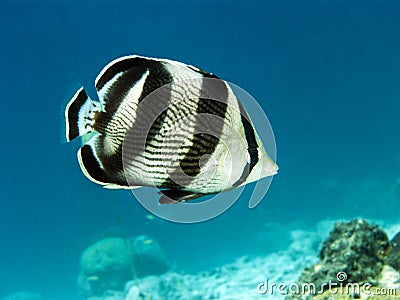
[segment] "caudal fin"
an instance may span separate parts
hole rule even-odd
[[[88,96],[83,87],[80,87],[71,99],[67,105],[65,110],[65,114],[66,136],[67,142],[69,142],[80,136],[93,132],[93,126],[95,119],[96,113],[100,111],[99,106],[94,103]]]

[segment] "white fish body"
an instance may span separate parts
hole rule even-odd
[[[269,157],[246,112],[228,84],[214,75],[192,66],[170,60],[150,58],[138,56],[127,56],[112,61],[100,72],[95,82],[99,102],[92,101],[82,87],[78,90],[68,104],[65,111],[67,140],[70,141],[80,136],[90,136],[78,152],[78,159],[83,173],[92,181],[109,188],[132,188],[142,186],[153,186],[165,189],[159,202],[184,201],[196,198],[206,194],[218,193],[276,174],[278,167]]]

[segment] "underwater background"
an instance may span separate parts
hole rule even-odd
[[[229,263],[242,256],[260,256],[286,249],[290,242],[290,232],[297,229],[310,229],[327,220],[366,218],[387,227],[399,225],[400,191],[400,2],[392,0],[334,1],[111,1],[2,1],[0,5],[0,96],[2,107],[0,122],[1,133],[0,162],[1,167],[0,252],[0,298],[21,290],[35,291],[50,299],[68,300],[83,299],[76,290],[80,256],[84,249],[118,225],[112,203],[116,201],[126,236],[150,235],[162,246],[174,270],[189,273],[201,272]],[[75,158],[80,143],[63,143],[64,108],[77,86],[82,84],[94,93],[94,79],[103,66],[115,58],[130,54],[172,59],[195,65],[247,90],[260,104],[271,122],[277,145],[277,162],[280,168],[264,200],[254,209],[248,209],[248,192],[244,193],[231,209],[214,219],[199,224],[178,224],[154,217],[137,202],[129,191],[107,190],[85,179]]]

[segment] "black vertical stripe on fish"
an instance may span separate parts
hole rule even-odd
[[[113,184],[111,183],[117,184],[121,186],[127,186],[126,181],[121,178],[115,178],[115,176],[111,176],[108,174],[115,174],[115,167],[111,167],[116,160],[112,158],[105,159],[97,158],[94,153],[95,153],[95,149],[92,148],[92,145],[87,144],[82,147],[80,151],[81,161],[86,171],[90,177],[99,182],[106,184]]]
[[[250,165],[251,164],[247,163],[246,164],[239,179],[231,186],[236,187],[237,187],[244,183],[250,173]]]
[[[150,109],[146,109],[150,114],[150,121],[155,120],[151,125],[146,138],[145,147],[146,147],[152,143],[156,136],[160,131],[164,123],[167,116],[167,111],[171,104],[171,85],[173,78],[169,72],[164,66],[163,64],[154,61],[154,65],[144,85],[142,93],[139,100],[140,102],[151,93],[156,90],[156,92],[152,94],[150,104],[154,106],[150,112]],[[149,107],[149,105],[144,105],[145,107]],[[163,86],[165,86],[161,89],[158,89]]]
[[[105,105],[104,109],[109,119],[111,119],[126,97],[131,89],[142,77],[148,70],[149,72],[137,103],[138,103],[155,90],[164,85],[172,82],[172,77],[160,61],[150,60],[137,57],[134,58],[124,59],[111,66],[100,78],[97,83],[96,88],[99,92],[103,88],[106,83],[114,78],[118,74],[120,74],[110,88],[105,93],[104,99]]]
[[[154,69],[154,80],[152,80],[153,71],[146,79],[141,99],[136,112],[137,117],[134,125],[127,133],[124,143],[124,160],[139,162],[147,167],[148,173],[157,174],[164,177],[164,182],[168,174],[168,164],[177,158],[183,156],[180,152],[181,142],[190,136],[189,128],[192,128],[193,124],[188,125],[187,129],[184,125],[180,123],[180,129],[189,134],[181,134],[179,138],[171,139],[170,133],[174,133],[171,130],[179,121],[194,113],[196,108],[198,93],[187,88],[187,82],[178,78],[176,82],[172,72],[168,69],[171,65],[163,62],[161,67]],[[174,183],[170,182],[164,185],[169,188],[175,187]],[[171,149],[170,153],[165,153],[164,149]],[[160,143],[163,143],[162,149],[154,150],[159,148]],[[161,163],[152,163],[158,160]]]
[[[148,67],[150,71],[149,75],[146,79],[142,92],[139,99],[139,103],[146,97],[151,93],[164,85],[172,83],[173,78],[169,71],[165,67],[163,63],[158,61],[148,61]]]
[[[223,131],[224,121],[227,109],[228,91],[224,82],[220,80],[205,80],[203,79],[200,96],[197,103],[195,128],[191,146],[186,154],[180,162],[178,170],[173,171],[169,178],[166,180],[165,184],[174,182],[174,178],[180,178],[180,185],[189,185],[201,171],[200,160],[202,157],[202,163],[206,164],[215,150],[220,140]],[[199,114],[208,114],[216,116],[212,121]],[[182,178],[179,174],[184,172],[187,176]],[[203,155],[210,155],[205,157]]]
[[[117,113],[119,107],[126,97],[133,85],[136,84],[147,71],[149,72],[144,83],[140,96],[137,100],[138,105],[151,93],[160,87],[172,82],[172,77],[160,62],[154,61],[145,61],[134,59],[130,59],[131,63],[141,63],[137,65],[132,65],[120,75],[106,92],[105,105],[105,111],[97,115],[96,122],[96,126],[98,131],[112,137],[112,142],[115,149],[112,153],[108,153],[113,156],[102,159],[104,168],[108,169],[112,172],[120,171],[120,174],[124,169],[122,152],[124,147],[131,161],[141,152],[145,150],[144,140],[151,140],[152,136],[159,131],[163,123],[166,114],[161,112],[169,105],[170,93],[170,89],[168,86],[161,91],[162,93],[155,93],[156,99],[151,98],[151,101],[137,106],[136,117],[135,122],[131,128],[127,128],[125,118],[130,116]],[[125,129],[122,136],[117,128]],[[107,129],[111,121],[113,121],[111,128]],[[103,143],[105,139],[101,138],[99,142]],[[127,68],[127,64],[123,64],[123,68]],[[124,141],[125,133],[128,138]],[[115,68],[117,72],[122,69]],[[107,105],[110,102],[112,106]],[[111,73],[107,74],[108,78]],[[145,136],[149,133],[149,137]],[[113,165],[109,165],[112,161]],[[135,148],[135,151],[130,151]],[[153,121],[155,123],[148,123]],[[125,132],[126,129],[129,133]]]
[[[140,105],[138,105],[136,114],[137,116],[135,123],[129,130],[126,136],[124,144],[125,153],[130,160],[134,160],[139,155],[150,145],[156,140],[156,136],[160,131],[167,116],[168,109],[170,109],[171,89],[171,85],[169,84],[173,79],[163,67],[162,70],[158,70],[155,74],[151,72],[147,78],[140,99]],[[152,80],[154,75],[154,78],[158,77],[158,80]],[[141,101],[148,96],[148,98],[143,102]],[[157,89],[162,86],[165,86],[161,89]],[[150,95],[149,95],[152,91],[156,91]]]
[[[123,186],[128,186],[124,173],[124,170],[122,156],[122,144],[120,144],[115,151],[104,156],[100,158],[101,160],[102,166],[106,173],[115,175],[112,182]],[[106,149],[107,146],[105,145],[103,136],[99,136],[99,144],[95,146],[98,149]]]
[[[67,115],[68,128],[67,137],[68,141],[71,141],[79,136],[80,136],[79,127],[79,121],[80,111],[85,102],[88,100],[88,96],[83,88],[79,88],[81,89],[77,91],[77,94],[75,98],[72,103],[72,99],[68,108]]]
[[[223,131],[224,121],[227,110],[228,94],[228,90],[224,81],[218,79],[215,75],[207,73],[203,71],[202,74],[207,77],[202,82],[201,94],[198,100],[196,114],[210,114],[215,116],[210,124],[208,116],[204,121],[201,115],[197,118],[194,132],[196,133],[193,138],[192,145],[182,162],[186,159],[189,161],[193,161],[191,157],[193,154],[197,156],[197,162],[199,162],[201,157],[206,154],[210,155],[202,162],[206,164],[215,150],[219,142]],[[198,167],[193,170],[191,176],[197,176],[200,172],[200,166],[198,163]],[[184,164],[180,166],[185,172]],[[184,173],[188,173],[189,169]]]
[[[116,74],[122,73],[134,67],[142,68],[148,64],[149,60],[145,58],[137,57],[130,57],[128,58],[119,60],[107,68],[107,69],[96,82],[96,90],[98,91],[102,89],[106,83],[110,81]]]
[[[252,125],[249,120],[249,116],[240,102],[238,102],[241,116],[241,119],[244,130],[246,141],[248,146],[247,150],[249,154],[250,158],[250,163],[246,163],[241,176],[238,181],[233,184],[233,187],[239,186],[241,184],[246,181],[247,177],[248,177],[252,170],[259,160],[258,150],[258,146],[256,138],[254,129]]]
[[[147,66],[143,64],[138,65],[133,65],[130,69],[126,70],[115,80],[111,86],[105,93],[103,101],[104,101],[104,112],[109,116],[110,120],[118,110],[121,104],[124,100],[133,86],[140,80],[147,70]]]
[[[99,115],[98,119],[97,119],[99,127],[105,128],[109,123],[126,97],[130,90],[145,73],[147,71],[149,71],[145,81],[140,95],[137,100],[137,104],[141,103],[149,94],[161,87],[172,82],[172,77],[164,67],[163,64],[157,61],[145,61],[145,63],[135,58],[136,59],[129,59],[132,63],[139,61],[140,65],[133,65],[121,75],[106,93],[106,99],[105,100],[106,104],[104,113]],[[168,87],[162,89],[163,95],[157,94],[160,102],[153,103],[158,107],[162,107],[166,104],[165,101],[168,101],[170,97],[170,93]],[[147,112],[150,106],[148,104],[145,109],[142,108],[142,112]],[[107,98],[113,99],[111,100],[112,105],[108,106]],[[114,116],[121,121],[122,120],[121,116]]]

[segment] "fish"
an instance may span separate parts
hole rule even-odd
[[[156,220],[155,219],[154,215],[151,215],[149,214],[145,216],[146,219],[150,221]]]
[[[84,175],[93,182],[110,189],[131,189],[147,186],[158,188],[160,196],[159,204],[179,203],[234,189],[277,173],[278,166],[269,156],[247,112],[228,83],[215,75],[194,66],[173,60],[133,55],[128,55],[113,60],[104,67],[95,79],[96,99],[90,98],[84,87],[79,87],[65,107],[66,142],[81,138],[82,144],[77,154],[79,165]]]

